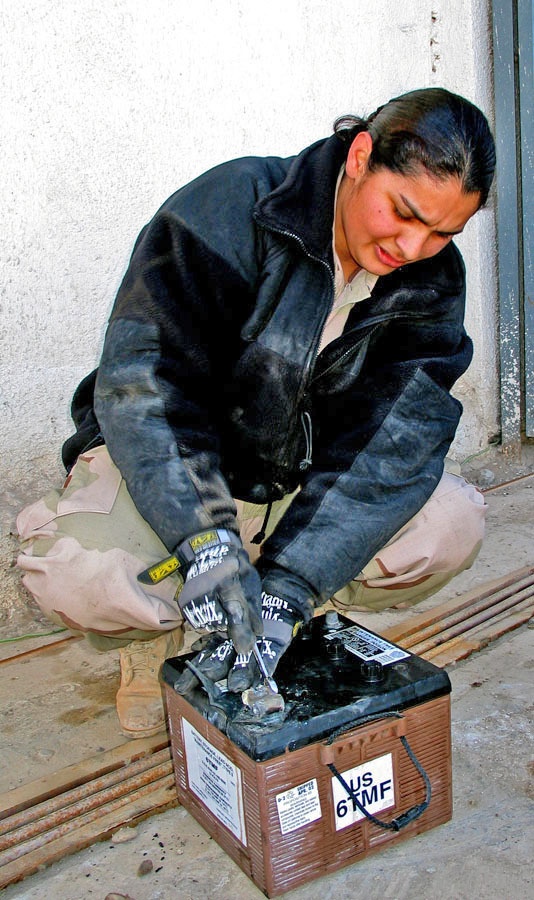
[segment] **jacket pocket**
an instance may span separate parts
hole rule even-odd
[[[359,376],[368,352],[372,336],[376,328],[372,332],[366,335],[351,346],[343,350],[331,345],[331,351],[328,346],[318,360],[313,380],[313,389],[317,396],[325,396],[340,393],[351,388]]]

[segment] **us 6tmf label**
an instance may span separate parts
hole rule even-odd
[[[395,805],[392,754],[390,753],[347,771],[340,773],[353,794],[368,813],[374,815]],[[347,827],[363,819],[364,815],[335,775],[332,780],[332,786],[336,831]]]

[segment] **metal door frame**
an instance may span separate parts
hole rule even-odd
[[[495,93],[495,133],[498,162],[496,183],[497,201],[498,277],[499,300],[501,426],[503,450],[519,456],[522,436],[534,437],[534,278],[533,265],[534,216],[533,153],[534,147],[533,0],[493,0],[494,89]]]

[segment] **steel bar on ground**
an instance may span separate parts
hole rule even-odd
[[[444,622],[444,626],[441,632],[428,639],[414,642],[410,646],[410,651],[420,656],[424,655],[433,648],[493,618],[524,601],[531,601],[534,596],[534,586],[521,592],[517,597],[508,597],[504,600],[485,608],[477,614],[469,617],[463,617],[459,620],[455,616]]]
[[[2,824],[5,836],[0,838],[0,853],[12,846],[27,840],[67,821],[71,821],[80,815],[106,803],[111,799],[132,791],[141,786],[167,774],[173,774],[169,751],[161,751],[153,757],[137,761],[128,768],[128,777],[124,779],[124,773],[118,770],[87,783],[81,788],[74,789],[5,820]]]
[[[148,738],[126,741],[120,745],[91,758],[83,760],[18,787],[9,791],[0,797],[0,820],[40,803],[115,770],[120,769],[126,773],[126,767],[140,759],[149,758],[160,750],[169,747],[169,740],[164,732]]]
[[[164,784],[148,795],[136,794],[128,805],[119,810],[115,809],[111,813],[103,809],[101,817],[91,823],[80,825],[69,833],[33,852],[0,868],[0,890],[7,885],[18,882],[42,868],[50,865],[73,853],[86,848],[99,841],[112,836],[115,831],[124,826],[134,826],[140,821],[157,813],[162,812],[177,805],[175,784],[172,778],[172,784]]]
[[[102,804],[98,803],[97,808],[93,808],[77,817],[74,823],[70,821],[64,822],[44,834],[24,842],[11,850],[7,850],[0,854],[0,867],[11,862],[20,857],[40,848],[46,844],[66,835],[72,830],[74,824],[83,825],[88,824],[97,819],[102,813]],[[110,812],[120,809],[131,802],[133,793],[136,797],[149,794],[161,786],[174,784],[174,776],[168,773],[167,767],[161,766],[154,770],[154,780],[147,784],[139,778],[131,779],[126,788],[119,796],[113,796],[106,802],[106,809]],[[161,780],[161,784],[157,783]]]
[[[62,639],[52,641],[48,643],[14,655],[0,659],[0,666],[14,662],[17,662],[24,658],[27,658],[36,655],[40,655],[50,649],[56,650],[62,645],[69,642],[82,640],[82,636],[72,634]]]
[[[427,628],[437,623],[440,627],[446,617],[461,610],[472,608],[473,604],[488,598],[493,603],[492,597],[497,593],[511,588],[511,594],[534,582],[534,566],[529,566],[514,571],[501,578],[490,581],[466,593],[445,602],[424,612],[417,614],[395,626],[384,629],[383,636],[396,643],[400,643],[407,649],[425,633]]]
[[[475,652],[484,648],[490,643],[503,635],[528,622],[534,615],[534,605],[525,605],[517,609],[510,610],[504,615],[495,620],[491,620],[483,625],[427,652],[424,657],[442,668],[464,659]]]

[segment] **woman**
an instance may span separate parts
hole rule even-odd
[[[122,680],[116,703],[123,732],[134,737],[155,733],[164,723],[158,675],[162,661],[181,649],[183,616],[196,628],[218,632],[199,660],[209,675],[228,675],[229,689],[242,690],[255,676],[249,652],[263,625],[262,652],[271,673],[299,625],[325,602],[378,608],[425,598],[473,561],[483,536],[484,506],[481,496],[459,477],[444,472],[444,461],[462,410],[449,391],[471,361],[472,345],[463,328],[465,285],[463,262],[452,240],[487,199],[495,164],[494,144],[484,115],[467,100],[442,89],[422,89],[393,99],[366,120],[347,116],[336,123],[335,134],[290,159],[240,159],[215,168],[172,195],[140,234],[113,309],[98,371],[82,382],[72,402],[77,433],[65,443],[66,486],[19,514],[24,582],[50,618],[85,634],[96,647],[120,649]]]

